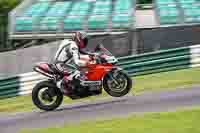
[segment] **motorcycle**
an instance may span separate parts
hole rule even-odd
[[[73,66],[70,67],[75,70],[78,69],[82,72],[82,76],[74,79],[70,81],[66,79],[69,77],[69,72],[65,71],[61,73],[56,69],[54,64],[44,63],[40,63],[34,66],[33,70],[47,77],[47,80],[43,81],[39,83],[33,88],[32,93],[32,100],[35,105],[41,110],[50,111],[54,110],[60,106],[63,100],[63,96],[66,96],[74,100],[83,98],[102,94],[103,88],[111,97],[120,97],[124,96],[129,93],[132,87],[132,80],[129,76],[123,69],[116,65],[119,61],[103,46],[102,42],[96,46],[94,51],[95,55],[93,56],[94,64],[90,63],[87,67],[81,68],[76,68]],[[64,79],[61,84],[61,88],[57,88],[57,82],[62,79]]]

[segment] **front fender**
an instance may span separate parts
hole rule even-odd
[[[103,82],[105,78],[110,72],[115,71],[123,71],[123,73],[124,73],[128,76],[129,76],[128,72],[126,72],[123,68],[116,66],[113,67],[113,68],[108,71],[107,72],[102,78],[102,82]]]

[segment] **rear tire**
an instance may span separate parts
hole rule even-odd
[[[59,89],[50,81],[44,81],[39,83],[33,88],[32,93],[32,100],[35,106],[36,105],[39,109],[47,111],[51,111],[54,110],[62,104],[63,99],[63,95]],[[55,103],[54,101],[51,105],[46,105],[42,103],[39,97],[39,93],[41,89],[42,89],[44,88],[53,89],[50,91],[53,91],[56,97]]]
[[[132,79],[128,76],[129,75],[121,70],[117,70],[118,75],[122,76],[122,75],[124,76],[126,81],[127,81],[126,87],[120,91],[116,91],[110,87],[109,87],[108,83],[109,79],[109,75],[107,74],[104,78],[103,83],[103,87],[104,89],[110,96],[115,97],[120,97],[124,96],[129,93],[132,88]],[[115,70],[109,72],[111,73],[109,74],[113,74]]]

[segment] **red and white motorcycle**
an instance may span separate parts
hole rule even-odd
[[[95,49],[96,56],[94,56],[95,64],[91,64],[83,68],[79,68],[83,74],[83,78],[73,80],[69,82],[68,80],[63,80],[61,87],[68,93],[64,93],[61,89],[56,86],[57,82],[61,79],[67,79],[70,73],[66,72],[60,73],[54,66],[53,64],[43,63],[37,64],[39,65],[34,66],[34,71],[46,76],[49,79],[39,83],[33,88],[32,93],[32,100],[35,105],[39,108],[43,110],[50,111],[55,109],[60,106],[63,100],[63,95],[70,97],[72,99],[78,99],[101,94],[103,89],[111,96],[116,97],[120,97],[126,95],[131,90],[132,86],[132,80],[126,72],[122,69],[116,65],[118,61],[101,43]],[[73,70],[77,68],[72,67]]]

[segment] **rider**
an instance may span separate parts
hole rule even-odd
[[[65,39],[62,41],[56,53],[55,60],[55,65],[57,69],[61,72],[67,71],[71,75],[66,79],[71,80],[75,77],[79,77],[80,75],[80,71],[77,69],[76,68],[88,66],[86,65],[90,63],[91,56],[95,55],[84,50],[88,43],[88,36],[86,32],[76,32],[73,36],[71,40]],[[81,57],[81,55],[86,55],[87,60],[83,60],[79,57]],[[61,84],[62,80],[56,84],[59,88],[61,88]],[[74,66],[76,67],[74,71],[74,69],[70,69]]]

